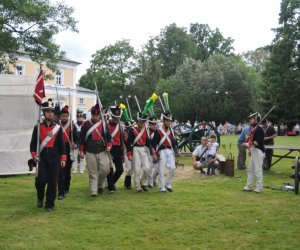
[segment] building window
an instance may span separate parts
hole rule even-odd
[[[63,70],[59,69],[56,73],[56,84],[59,85],[64,85],[63,72]]]
[[[81,105],[85,105],[86,103],[86,99],[84,98],[79,98],[79,104]]]
[[[22,65],[17,65],[16,68],[16,74],[21,76],[24,75],[24,66]]]

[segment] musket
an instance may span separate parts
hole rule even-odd
[[[70,116],[71,125],[70,129],[71,133],[71,137],[70,140],[72,146],[73,144],[73,125],[72,112],[73,110],[71,108],[71,98],[70,89],[69,92],[69,108],[71,109]]]
[[[260,125],[261,125],[261,124],[269,115],[276,107],[277,106],[273,106],[267,113],[260,121],[256,126],[256,127]]]
[[[99,96],[97,85],[95,81],[94,80],[95,87],[95,91],[97,99],[97,101],[99,105],[100,114],[102,121],[103,128],[104,134],[104,138],[103,136],[106,145],[107,145],[106,136],[107,129],[106,124],[106,118],[105,120],[102,110],[103,112],[103,107],[100,99]]]
[[[73,118],[72,114],[73,108],[71,108],[71,98],[70,89],[69,92],[69,108],[71,109],[70,116],[70,122],[71,120],[70,124],[71,128],[70,126],[70,138],[71,136],[70,141],[70,156],[71,160],[74,160],[75,158],[75,154],[74,149],[72,149],[74,141],[73,140]]]
[[[60,104],[58,92],[57,84],[56,82],[55,86],[57,98],[58,106],[60,110]]]
[[[160,96],[159,95],[159,99],[163,112],[165,112],[165,108],[163,104]]]
[[[251,132],[249,136],[254,133],[258,126],[260,126],[262,123],[269,115],[276,107],[277,106],[273,106],[265,115],[262,119],[259,120],[261,121],[259,121]]]
[[[136,95],[135,94],[135,98],[138,108],[139,112],[141,112],[141,108],[140,107],[139,102]]]

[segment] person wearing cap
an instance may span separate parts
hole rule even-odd
[[[145,127],[145,123],[147,122],[148,116],[143,116],[142,113],[138,113],[137,118],[137,128],[132,128],[129,132],[128,138],[127,149],[128,160],[132,162],[134,177],[134,183],[136,192],[148,191],[148,177],[150,169],[150,161],[148,148],[152,154],[156,154],[155,153],[152,147]],[[141,172],[144,171],[144,173]]]
[[[48,101],[41,104],[44,117],[44,121],[40,125],[40,153],[36,152],[37,146],[38,132],[38,128],[36,124],[33,131],[30,145],[30,149],[33,160],[38,163],[37,176],[35,180],[35,185],[37,192],[37,207],[42,208],[45,194],[45,189],[47,185],[46,195],[45,208],[48,212],[52,212],[55,205],[55,201],[57,189],[57,180],[59,167],[65,167],[66,161],[66,155],[65,146],[63,138],[63,132],[62,128],[59,124],[54,121],[54,107],[52,99],[48,99]]]
[[[79,168],[80,174],[84,174],[85,168],[85,158],[81,159],[82,158],[78,157],[79,153],[79,140],[78,143],[77,147],[74,151],[74,158],[75,156],[72,166],[72,173],[74,174],[78,173],[78,162],[79,164]],[[75,124],[74,122],[74,124],[76,128],[78,138],[80,137],[81,125],[83,124],[84,120],[83,115],[83,111],[79,109],[77,111],[76,117],[77,119]],[[79,159],[79,163],[78,161]]]
[[[115,173],[113,168],[111,166],[110,171],[110,172],[107,177],[107,178],[109,193],[113,193],[117,190],[116,189],[115,185],[121,176],[123,172],[123,164],[124,144],[123,129],[120,124],[120,119],[122,115],[122,111],[120,107],[116,106],[111,106],[109,110],[109,111],[111,118],[109,121],[108,127],[111,134],[112,140],[112,147],[110,152],[112,156],[113,162],[115,166]]]
[[[73,150],[77,148],[77,145],[79,140],[75,125],[74,125],[72,121],[70,121],[69,107],[66,105],[61,109],[60,114],[60,123],[63,129],[63,136],[66,152],[67,158],[66,165],[64,168],[60,167],[59,169],[58,180],[58,200],[62,200],[65,196],[65,195],[69,193],[71,177],[71,170],[72,164],[74,160],[74,154]]]
[[[256,186],[254,192],[259,193],[263,192],[263,169],[262,171],[265,148],[264,147],[264,130],[259,124],[261,117],[259,113],[255,112],[249,116],[250,121],[251,131],[248,143],[244,143],[244,146],[249,148],[250,154],[251,153],[248,173],[246,186],[242,189],[245,191],[253,191],[253,187],[252,187],[254,180],[255,175],[256,177]]]
[[[100,108],[98,102],[91,110],[91,119],[84,122],[81,129],[80,136],[80,156],[83,160],[85,154],[87,163],[89,175],[89,179],[90,193],[92,197],[96,197],[98,194],[103,194],[103,188],[104,182],[110,170],[110,157],[109,152],[112,146],[111,139],[111,135],[108,129],[104,130],[104,126],[107,127],[106,121],[102,121],[100,117]]]
[[[156,150],[159,159],[158,163],[159,187],[161,192],[166,192],[166,188],[169,192],[173,192],[173,189],[171,183],[176,167],[174,151],[178,155],[178,150],[177,143],[175,139],[174,134],[171,127],[172,119],[172,114],[169,112],[164,112],[162,115],[163,119],[163,123],[161,127],[157,128],[154,135],[153,142],[153,146]],[[165,166],[168,170],[168,175],[166,183],[164,181],[164,172]]]
[[[156,185],[156,180],[158,173],[158,162],[156,161],[154,161],[153,156],[149,155],[150,159],[150,164],[149,179],[148,177],[149,183],[149,187],[152,188]],[[158,121],[156,116],[153,116],[149,118],[148,122],[148,126],[147,128],[150,141],[153,145],[153,140],[155,132],[157,128],[157,123]]]

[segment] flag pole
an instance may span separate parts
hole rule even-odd
[[[36,177],[38,177],[38,167],[40,155],[40,131],[41,109],[41,105],[39,105],[38,113],[37,128],[37,151],[36,149],[37,155],[36,170]]]

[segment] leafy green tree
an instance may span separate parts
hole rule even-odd
[[[189,33],[193,40],[196,45],[197,49],[196,59],[202,61],[208,60],[209,56],[214,54],[233,55],[234,48],[232,44],[234,41],[231,37],[225,38],[217,27],[216,30],[211,30],[208,24],[192,23],[194,24],[190,24]]]
[[[182,66],[178,67],[176,74],[167,80],[160,83],[157,89],[158,93],[165,91],[169,92],[170,98],[170,105],[175,116],[181,121],[192,120],[198,117],[200,121],[207,121],[226,122],[224,121],[238,122],[244,119],[249,114],[249,108],[252,104],[252,96],[253,88],[244,66],[241,66],[241,61],[237,61],[236,57],[226,57],[223,55],[211,55],[207,61],[203,62],[197,61],[193,59],[186,59]]]
[[[196,48],[195,44],[192,39],[188,34],[185,28],[177,27],[175,23],[173,23],[162,30],[159,36],[156,37],[157,45],[157,50],[160,59],[162,72],[162,78],[166,78],[172,75],[176,72],[176,68],[181,65],[186,58],[195,58],[196,54]]]
[[[276,105],[276,109],[273,116],[273,119],[279,122],[285,122],[292,124],[299,122],[300,112],[300,61],[300,14],[300,0],[282,0],[281,5],[281,9],[279,17],[279,26],[276,30],[276,36],[272,45],[272,51],[270,59],[263,74],[264,78],[266,90],[263,97],[264,101],[264,109],[268,110],[271,106]]]
[[[255,69],[258,73],[263,74],[261,73],[265,70],[266,64],[269,61],[271,52],[270,46],[264,46],[266,47],[257,48],[256,50],[252,51],[248,51],[241,54],[241,57],[244,62],[249,66]]]
[[[55,3],[55,4],[48,0],[2,0],[0,4],[0,58],[7,55],[11,60],[15,60],[19,50],[21,50],[29,54],[32,60],[39,63],[46,63],[48,67],[54,71],[59,60],[64,55],[60,50],[60,46],[56,44],[53,38],[55,35],[64,30],[77,31],[76,25],[77,21],[71,16],[73,13],[73,8],[66,6],[63,2]]]
[[[96,82],[100,92],[100,96],[104,105],[113,105],[114,100],[118,101],[121,95],[126,95],[134,81],[136,73],[136,54],[133,47],[130,44],[128,40],[121,40],[112,45],[107,46],[99,50],[92,56],[91,65],[86,74],[81,77],[79,81],[80,86],[95,89],[94,82]]]

